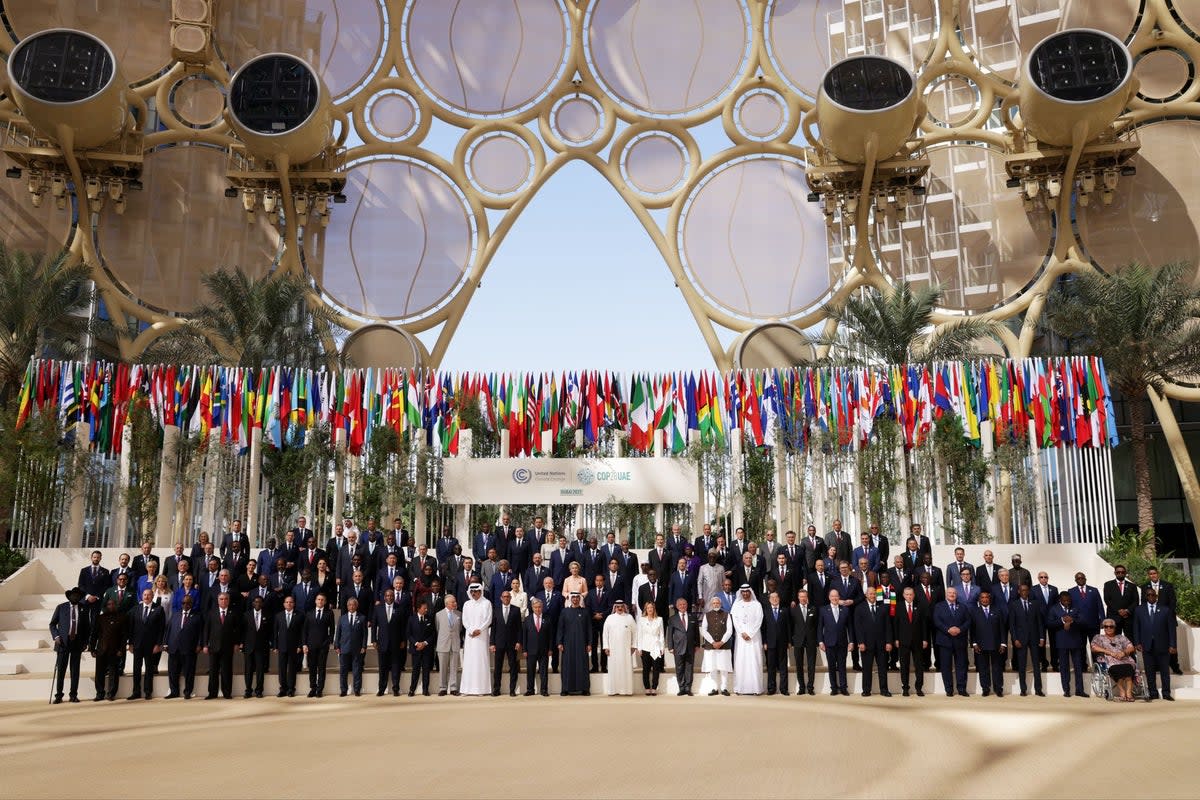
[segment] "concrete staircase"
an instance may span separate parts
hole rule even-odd
[[[64,590],[73,584],[80,568],[88,562],[89,550],[39,549],[31,562],[0,585],[0,700],[42,700],[48,698],[55,661],[48,624],[55,607],[64,600]],[[1020,551],[1031,570],[1046,569],[1057,586],[1070,585],[1075,570],[1084,569],[1093,584],[1100,584],[1112,573],[1089,545],[993,546],[997,563],[1007,564],[1011,553]],[[1179,699],[1200,699],[1200,675],[1194,671],[1195,653],[1200,652],[1200,630],[1181,625],[1179,629],[1181,660],[1186,674],[1173,677],[1173,692]],[[86,653],[82,656],[80,697],[89,701],[94,695],[94,660]],[[367,651],[363,694],[374,696],[377,685],[375,652]],[[330,652],[325,695],[338,693],[337,656]],[[202,697],[207,691],[207,658],[200,654],[195,694]],[[673,667],[668,656],[667,669],[660,683],[659,692],[676,692]],[[162,698],[167,692],[165,654],[155,684],[155,695]],[[925,678],[926,693],[943,694],[940,676],[930,671]],[[1050,696],[1062,695],[1057,673],[1044,676],[1045,689]],[[235,657],[234,694],[239,698],[243,690],[241,657]],[[934,562],[942,566],[952,560],[952,547],[936,547]],[[828,684],[820,656],[815,686],[817,692],[827,692]],[[265,695],[274,696],[278,689],[277,677],[269,673],[264,686]],[[712,685],[699,673],[693,688],[697,694],[708,692]],[[118,696],[125,697],[132,692],[132,680],[127,674],[120,682]],[[973,563],[981,563],[983,546],[971,546],[966,557]],[[862,675],[849,673],[850,693],[859,694]],[[1006,673],[1006,694],[1017,693],[1016,675]],[[301,697],[308,691],[307,673],[302,671],[297,682]],[[603,693],[603,675],[592,675],[592,691]],[[104,551],[104,565],[115,565],[119,551]],[[888,686],[899,695],[899,677],[891,674]],[[969,673],[969,691],[978,693],[977,676]],[[558,675],[550,675],[550,692],[559,692]],[[405,673],[400,684],[406,692],[411,673]],[[432,674],[431,690],[437,692],[438,673]],[[525,691],[525,675],[520,675],[518,692]],[[635,691],[640,691],[640,676],[635,676]],[[170,552],[164,549],[157,554],[164,559]],[[508,689],[506,675],[502,687]],[[271,671],[277,666],[272,658]]]

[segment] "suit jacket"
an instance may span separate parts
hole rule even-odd
[[[824,557],[827,549],[824,538],[817,536],[811,538],[807,535],[802,537],[797,543],[800,549],[805,571],[812,572],[815,568],[815,564],[817,560]]]
[[[489,586],[485,589],[494,606],[499,606],[501,602],[501,596],[503,592],[511,589],[511,584],[512,580],[518,577],[520,573],[511,570],[506,573],[497,572],[492,578]]]
[[[453,555],[454,545],[458,543],[458,539],[453,536],[443,536],[438,538],[435,544],[435,555],[439,561],[444,562]],[[404,543],[400,543],[399,537],[397,537],[398,546],[403,547]],[[404,536],[408,537],[406,531]]]
[[[1086,593],[1081,590],[1077,584],[1068,590],[1072,600],[1072,606],[1076,611],[1083,626],[1083,633],[1094,634],[1100,630],[1100,625],[1104,615],[1103,599],[1099,591],[1096,587],[1089,585],[1085,587]]]
[[[135,578],[139,578],[146,575],[148,571],[146,564],[149,560],[155,562],[159,567],[158,574],[162,574],[161,565],[159,557],[153,553],[146,557],[140,553],[134,557],[131,563],[131,569]]]
[[[298,574],[306,568],[311,570],[315,575],[317,564],[321,559],[327,559],[327,555],[325,551],[319,548],[310,551],[306,549],[299,550],[297,554],[296,569]]]
[[[1059,590],[1053,584],[1047,584],[1048,592],[1044,592],[1041,583],[1036,583],[1031,587],[1030,594],[1030,599],[1041,608],[1044,621],[1047,617],[1049,608],[1059,602]],[[1045,597],[1048,593],[1048,599]]]
[[[851,561],[852,569],[858,570],[859,560],[864,557],[868,560],[868,569],[872,572],[878,571],[880,560],[879,552],[876,548],[872,547],[863,548],[861,545],[853,549]]]
[[[279,613],[274,620],[273,644],[276,649],[282,652],[294,652],[303,646],[304,640],[305,614],[293,609],[290,626],[288,622],[286,612]]]
[[[416,645],[421,642],[426,645],[425,651],[429,653],[437,642],[438,632],[434,617],[427,614],[423,618],[415,613],[409,617],[407,625],[407,634],[409,650],[416,653]],[[461,629],[461,617],[459,625]]]
[[[844,529],[840,533],[830,530],[825,537],[825,547],[837,547],[837,558],[840,562],[841,560],[850,561],[853,547],[848,533]]]
[[[654,602],[656,611],[660,617],[666,618],[668,606],[668,592],[659,586],[652,589],[652,584],[648,582],[639,588],[638,593],[637,604],[639,609],[643,609],[647,602]]]
[[[887,570],[892,585],[898,592],[902,592],[903,588],[913,586],[913,573],[905,569],[897,570],[894,566]]]
[[[423,558],[419,556],[419,554],[408,560],[409,576],[408,584],[412,584],[416,580],[424,574],[424,567],[428,565],[433,568],[435,576],[439,575],[439,566],[435,557],[428,554]]]
[[[165,643],[166,627],[166,618],[163,609],[156,606],[150,606],[148,614],[144,613],[144,607],[139,603],[130,610],[130,629],[129,644],[134,651],[149,653],[154,646],[160,646]]]
[[[805,647],[811,645],[815,647],[817,639],[817,632],[820,607],[810,602],[806,609],[802,609],[798,604],[789,609],[791,642],[794,647]]]
[[[1029,608],[1027,612],[1019,596],[1010,602],[1008,617],[1010,634],[1014,644],[1019,641],[1023,647],[1037,647],[1039,641],[1044,640],[1046,636],[1045,619],[1045,609],[1034,601],[1031,594],[1029,601]]]
[[[664,549],[661,556],[655,548],[651,548],[648,553],[647,557],[650,568],[656,572],[660,586],[666,586],[669,580],[669,574],[676,571],[677,559],[673,561],[669,549]]]
[[[703,535],[699,535],[693,541],[693,552],[702,559],[706,560],[708,550],[716,546],[716,537],[710,534],[707,538]]]
[[[531,539],[526,535],[520,539],[514,538],[508,544],[506,557],[510,563],[510,569],[519,577],[527,569],[531,562],[533,552]]]
[[[316,609],[307,614],[304,622],[302,644],[310,650],[330,646],[333,640],[334,622],[334,614],[332,606],[328,605],[322,611],[318,621]]]
[[[944,572],[946,588],[957,588],[962,584],[961,569],[966,568],[970,570],[973,577],[975,571],[975,567],[964,560],[961,565],[957,562],[950,562],[946,567]]]
[[[1107,611],[1107,616],[1118,620],[1119,610],[1132,610],[1138,605],[1140,595],[1136,584],[1127,578],[1124,582],[1124,591],[1122,592],[1117,580],[1113,579],[1106,582],[1103,588],[1103,601]]]
[[[1011,602],[1019,597],[1016,585],[1011,582],[1011,575],[1010,581],[1007,585],[1008,589],[1008,596],[1006,597],[1004,593],[1004,585],[997,581],[992,584],[990,591],[992,595],[992,602],[994,606],[999,606],[1001,611],[1007,618]]]
[[[845,647],[849,642],[849,630],[852,609],[840,608],[836,621],[833,615],[833,606],[827,605],[821,608],[818,618],[817,637],[819,643],[823,643],[826,648]]]
[[[348,601],[353,598],[358,600],[359,613],[363,613],[373,605],[374,596],[370,587],[364,579],[364,583],[356,585],[352,583],[348,584],[344,582],[341,587],[341,601],[339,605],[343,612],[347,611]]]
[[[385,604],[377,606],[372,609],[370,620],[370,640],[380,651],[387,652],[405,641],[407,621],[407,615],[394,603],[390,606]],[[389,607],[391,611],[391,619],[388,618]]]
[[[830,590],[837,590],[842,600],[851,600],[857,605],[865,600],[861,583],[853,574],[844,579],[841,575],[838,575],[826,583]],[[849,584],[849,588],[846,587],[846,580]]]
[[[497,550],[498,556],[504,557],[500,550],[499,538],[495,532],[477,532],[472,539],[472,553],[477,563],[479,563],[487,559],[488,551],[493,548]]]
[[[508,608],[508,621],[504,621],[503,607],[497,608],[494,613],[490,633],[490,644],[495,647],[498,653],[510,650],[522,643],[522,620],[520,611],[517,607],[510,604]]]
[[[584,606],[587,608],[589,619],[593,619],[593,624],[597,624],[591,615],[600,614],[605,618],[611,613],[616,596],[612,591],[605,590],[602,597],[597,592],[593,586],[588,592],[585,598]]]
[[[52,638],[61,638],[61,645],[56,644],[55,649],[67,649],[74,652],[81,652],[88,647],[91,637],[91,630],[90,626],[91,616],[86,606],[81,603],[75,608],[75,640],[70,639],[71,602],[67,601],[62,603],[57,606],[50,622],[50,632]]]
[[[194,610],[187,613],[186,619],[182,611],[173,615],[167,625],[165,644],[169,653],[182,654],[190,652],[194,653],[201,645],[201,638],[204,628],[202,615]]]
[[[96,597],[98,602],[102,599],[106,590],[112,585],[109,578],[110,572],[105,567],[97,567],[97,573],[95,577],[92,576],[92,568],[90,564],[80,570],[76,585],[81,589],[85,598],[90,595]]]
[[[556,587],[561,587],[563,581],[569,574],[569,570],[568,565],[575,560],[575,552],[569,547],[565,548],[556,548],[551,554],[550,562],[549,566],[551,575],[555,578]]]
[[[237,537],[241,543],[241,549],[243,553],[250,553],[250,541],[247,533],[243,531],[236,536],[231,532],[227,532],[223,535],[219,551],[222,559],[230,552],[232,541]]]
[[[681,576],[677,570],[673,570],[670,575],[668,583],[668,602],[670,607],[674,607],[675,601],[683,597],[691,606],[696,600],[695,580],[690,572]]]
[[[206,624],[202,640],[212,655],[223,654],[231,651],[240,641],[240,616],[231,608],[227,610],[224,623],[221,622],[219,609],[214,608],[205,617]]]
[[[263,610],[259,627],[256,631],[254,620],[254,610],[250,609],[243,615],[242,626],[242,637],[241,641],[244,652],[268,652],[273,645],[274,628],[272,618]]]
[[[530,566],[524,573],[522,577],[523,587],[527,594],[532,595],[543,588],[543,581],[545,577],[552,577],[552,570],[544,563],[540,566]]]
[[[869,650],[882,648],[886,644],[890,644],[894,638],[894,633],[888,605],[881,603],[875,603],[873,613],[871,603],[863,602],[854,607],[854,621],[852,637],[855,644],[866,645]]]
[[[945,600],[945,591],[939,582],[937,585],[931,582],[928,588],[930,597],[927,597],[925,587],[919,583],[914,585],[915,597],[917,604],[925,608],[927,613],[932,621],[932,608]]]
[[[408,573],[398,566],[394,568],[393,574],[389,576],[389,568],[385,565],[380,568],[376,574],[373,585],[374,589],[374,596],[376,600],[382,600],[384,591],[393,588],[393,581],[394,577],[404,577],[406,587],[409,581]]]
[[[1177,648],[1177,620],[1173,609],[1156,604],[1155,613],[1151,617],[1149,604],[1138,606],[1134,612],[1134,631],[1133,642],[1146,652],[1158,655],[1166,654],[1169,648]]]
[[[549,654],[553,646],[554,638],[554,627],[552,619],[543,613],[540,632],[536,629],[534,616],[531,612],[523,622],[522,637],[522,643],[527,655],[539,657]]]
[[[133,606],[135,602],[136,593],[132,588],[126,587],[118,601],[118,595],[122,592],[115,585],[105,591],[100,603],[101,609],[105,608],[109,600],[117,603],[117,610],[121,613],[127,613]]]
[[[880,565],[886,565],[890,563],[890,544],[888,538],[881,533],[870,538],[871,546],[877,550]]]
[[[814,571],[810,571],[807,577],[807,583],[810,596],[810,602],[819,607],[828,606],[828,593],[831,587],[830,579],[826,575],[824,578],[824,587],[821,583],[822,576]]]
[[[974,606],[978,601],[981,590],[979,586],[973,583],[969,585],[960,583],[957,588],[958,590],[958,602],[970,606]]]
[[[781,604],[786,607],[796,599],[797,582],[801,577],[801,573],[789,565],[784,575],[781,574],[777,563],[768,574],[768,578],[776,580],[776,588],[780,596]]]
[[[454,613],[454,623],[452,627],[449,620],[449,610],[444,608],[436,613],[436,649],[439,653],[461,650],[465,632],[462,622],[462,614],[458,609]]]
[[[1007,635],[1008,631],[1005,614],[993,605],[987,607],[987,614],[982,606],[978,606],[971,609],[971,644],[978,646],[984,651],[997,651],[1002,646],[1007,644]]]
[[[366,617],[363,613],[355,612],[353,623],[348,613],[344,613],[338,620],[335,641],[335,646],[342,654],[353,654],[365,649],[367,642]]]
[[[907,604],[901,599],[896,608],[896,614],[893,620],[893,640],[903,646],[920,649],[923,642],[927,643],[931,641],[930,632],[930,610],[914,600],[911,622],[908,613]]]
[[[1170,581],[1160,580],[1158,588],[1158,603],[1167,607],[1173,610],[1177,609],[1177,594],[1174,586]],[[1146,602],[1146,591],[1154,587],[1148,581],[1141,589],[1142,604]]]
[[[918,552],[923,555],[928,554],[932,554],[931,542],[928,536],[923,534],[917,537],[910,533],[905,540],[905,549],[907,549],[907,540],[916,538],[918,542]]]
[[[785,647],[791,643],[791,633],[790,629],[791,617],[788,606],[781,604],[778,609],[778,617],[776,621],[774,609],[768,603],[763,603],[764,614],[761,629],[762,641],[764,645],[770,648]]]
[[[191,561],[189,553],[185,552],[182,556],[177,556],[173,554],[165,559],[164,564],[165,564],[163,574],[167,575],[169,582],[173,582],[178,580],[178,564],[180,560],[187,560],[190,568]]]
[[[956,603],[953,610],[948,602],[944,601],[933,607],[932,620],[934,631],[934,641],[937,646],[942,647],[966,646],[970,632],[971,619],[969,607],[960,601]],[[957,637],[952,637],[947,631],[952,627],[956,627],[961,630]]]
[[[700,644],[700,638],[699,634],[700,624],[689,616],[685,629],[679,614],[673,614],[668,621],[666,628],[666,640],[667,650],[675,656],[683,656],[693,653]]]
[[[1078,611],[1073,607],[1065,608],[1057,601],[1052,605],[1048,607],[1045,618],[1046,626],[1054,648],[1076,649],[1083,646],[1087,638],[1079,621]],[[1068,617],[1072,618],[1073,622],[1069,629],[1064,627],[1063,620]]]
[[[986,562],[975,566],[975,581],[979,586],[982,591],[991,591],[992,585],[998,581],[998,574],[1000,566],[994,563],[989,567]]]

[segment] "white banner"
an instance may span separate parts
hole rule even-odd
[[[597,504],[613,500],[635,503],[696,503],[700,499],[697,471],[691,462],[682,458],[585,458],[573,459],[551,458],[498,459],[448,458],[443,463],[443,500],[452,504],[552,504],[556,503]]]

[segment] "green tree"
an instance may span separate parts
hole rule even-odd
[[[843,337],[821,340],[845,360],[894,365],[970,358],[979,355],[978,345],[981,340],[995,336],[999,328],[995,322],[969,317],[934,328],[932,316],[943,295],[941,288],[930,286],[913,289],[909,283],[903,282],[884,294],[872,287],[850,297],[841,306],[828,306],[826,310],[849,334]]]
[[[1128,400],[1134,476],[1136,486],[1139,530],[1146,531],[1154,528],[1150,472],[1147,447],[1145,399],[1149,388],[1161,392],[1167,384],[1182,377],[1200,374],[1200,291],[1184,278],[1191,273],[1186,264],[1172,264],[1156,269],[1133,263],[1111,274],[1093,270],[1064,281],[1049,297],[1046,321],[1051,330],[1067,340],[1070,351],[1103,357],[1109,379]]]
[[[328,365],[335,336],[340,332],[333,313],[324,305],[310,302],[310,288],[303,279],[295,275],[278,273],[255,279],[238,267],[217,269],[202,278],[202,283],[211,299],[194,310],[183,324],[160,337],[142,354],[145,363],[215,363],[253,368],[278,365],[316,369]]]

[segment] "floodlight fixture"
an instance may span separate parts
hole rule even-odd
[[[874,55],[849,57],[829,67],[822,80],[817,99],[817,121],[823,146],[841,161],[856,164],[866,163],[872,143],[875,157],[882,161],[894,156],[914,133],[922,115],[922,104],[912,73],[897,61]]]
[[[229,115],[232,128],[253,154],[273,160],[285,154],[293,165],[311,160],[332,142],[332,107],[328,92],[314,69],[300,58],[285,53],[269,53],[257,57],[243,65],[231,79],[229,95]]]

